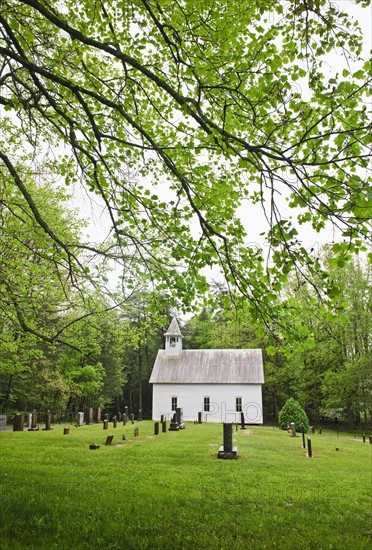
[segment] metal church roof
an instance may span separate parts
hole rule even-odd
[[[182,350],[179,356],[168,356],[164,350],[159,350],[150,379],[150,383],[157,384],[184,384],[188,383],[199,384],[264,384],[262,349],[211,349],[209,350]],[[171,325],[167,333],[170,333]]]

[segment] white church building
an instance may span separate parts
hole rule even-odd
[[[262,349],[228,349],[182,350],[182,335],[177,321],[174,317],[165,335],[165,350],[159,350],[149,382],[153,385],[153,401],[152,418],[157,421],[163,414],[169,419],[178,407],[183,408],[183,420],[198,420],[198,413],[202,412],[202,420],[209,422],[240,422],[243,411],[246,424],[263,424],[262,399],[262,386],[264,379]]]

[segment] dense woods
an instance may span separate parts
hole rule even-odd
[[[117,411],[125,405],[148,416],[151,408],[150,370],[172,314],[179,314],[184,320],[185,347],[259,347],[265,349],[265,416],[274,421],[288,396],[297,399],[312,420],[344,418],[350,423],[371,421],[371,277],[370,258],[372,203],[370,180],[371,127],[368,109],[372,67],[363,54],[363,38],[357,21],[338,4],[324,0],[280,2],[165,0],[96,1],[2,0],[0,9],[0,380],[2,411],[50,410],[63,416],[94,405]],[[94,234],[94,219],[86,223],[71,207],[81,192],[105,211],[106,234]],[[310,231],[329,244],[321,248],[303,241]],[[361,15],[370,2],[356,1]]]

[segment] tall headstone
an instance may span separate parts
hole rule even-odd
[[[198,424],[201,424],[202,422],[202,413],[200,410],[198,413]]]
[[[37,422],[37,413],[36,409],[34,409],[31,415],[31,425],[28,430],[29,431],[35,431],[39,430],[39,428]]]
[[[43,430],[47,430],[47,431],[52,429],[51,426],[51,412],[48,410],[46,414],[45,427],[44,426]]]
[[[14,418],[13,429],[13,431],[23,431],[24,429],[24,414],[22,413],[20,414],[16,414]]]
[[[87,418],[87,424],[89,425],[93,424],[93,409],[91,406],[89,409],[88,407]]]
[[[177,419],[177,415],[175,412],[170,422],[169,432],[170,431],[179,431],[180,427],[179,428],[179,423]]]
[[[225,459],[238,459],[238,450],[236,446],[233,446],[233,423],[223,423],[223,444],[220,448],[218,454],[218,458]]]
[[[106,430],[108,429],[108,421],[106,418],[103,422],[103,429]]]
[[[296,427],[294,422],[291,422],[290,425],[290,429],[291,437],[297,437],[296,431]]]
[[[129,406],[125,406],[124,409],[124,415],[125,413],[128,419],[128,412],[129,414],[128,407]]]
[[[117,417],[115,414],[112,419],[114,429],[115,428],[117,427]]]
[[[154,434],[155,436],[159,435],[159,422],[155,422],[154,425]]]
[[[139,429],[140,428],[136,427],[134,429],[134,437],[138,437],[139,435]]]
[[[127,422],[127,415],[125,412],[123,415],[123,426],[125,426]]]
[[[142,421],[142,409],[139,409],[138,416],[138,421]]]
[[[179,429],[184,429],[185,427],[184,423],[183,422],[183,408],[176,408],[176,418],[179,425]]]
[[[162,423],[162,433],[166,433],[167,429],[166,425],[166,421],[165,419]]]
[[[163,413],[160,418],[160,423],[162,424],[163,423],[165,419],[165,415]]]
[[[131,423],[134,424],[134,415],[132,412],[131,417]]]
[[[96,423],[100,423],[102,422],[101,417],[101,408],[98,407],[95,411],[95,421]]]
[[[84,422],[84,413],[82,412],[78,412],[77,417],[77,426],[79,427],[83,426]]]
[[[245,429],[246,428],[245,423],[245,419],[244,414],[245,413],[241,412],[241,429]]]

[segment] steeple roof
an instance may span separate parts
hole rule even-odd
[[[170,324],[166,333],[165,332],[165,336],[177,336],[182,338],[182,335],[176,317],[173,317],[173,318]]]

